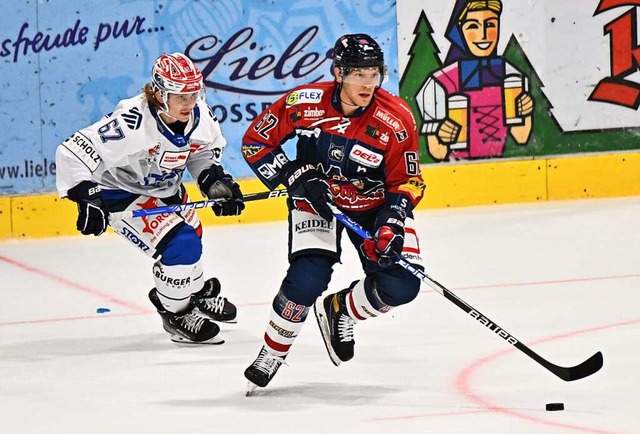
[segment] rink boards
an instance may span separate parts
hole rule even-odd
[[[620,152],[577,157],[573,156],[525,160],[520,159],[439,165],[426,165],[421,168],[427,187],[425,198],[419,205],[419,209],[469,206],[586,198],[595,198],[640,195],[640,153]],[[72,202],[60,199],[54,194],[17,197],[0,197],[0,239],[13,238],[42,238],[76,234],[75,226],[76,208]],[[242,215],[237,217],[215,217],[213,213],[200,211],[199,215],[204,225],[261,222],[287,219],[283,197],[258,201],[248,204]],[[239,181],[244,192],[254,192],[265,191],[262,185],[257,179],[244,179]],[[201,200],[201,196],[194,184],[188,184],[191,200]]]

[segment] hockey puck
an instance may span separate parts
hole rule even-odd
[[[105,313],[109,313],[110,311],[110,309],[108,308],[97,308],[96,312],[100,314]]]
[[[546,410],[549,411],[560,411],[564,410],[564,404],[562,403],[547,403],[546,406]]]

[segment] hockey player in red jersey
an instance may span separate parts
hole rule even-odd
[[[164,328],[175,343],[224,343],[219,337],[220,328],[214,321],[231,322],[236,318],[236,307],[220,294],[220,284],[217,278],[204,279],[201,260],[202,248],[202,226],[194,210],[139,218],[130,217],[131,211],[187,202],[188,198],[181,178],[187,169],[197,181],[202,193],[210,198],[227,199],[214,206],[215,215],[239,215],[244,208],[243,196],[238,185],[221,165],[221,158],[226,142],[217,119],[204,100],[204,87],[202,74],[188,57],[180,53],[160,55],[154,63],[150,81],[139,95],[120,101],[114,111],[93,124],[76,132],[57,147],[56,153],[57,169],[57,188],[60,196],[76,202],[78,209],[77,229],[84,235],[102,235],[108,226],[137,249],[155,259],[152,270],[156,287],[149,292],[149,298],[160,314]],[[108,216],[110,212],[116,213],[129,211],[129,217]]]
[[[245,371],[249,393],[258,386],[266,387],[284,361],[312,306],[330,358],[336,366],[354,356],[354,323],[384,314],[394,307],[411,302],[419,292],[420,280],[395,264],[391,257],[396,254],[422,268],[419,244],[414,227],[413,210],[422,197],[424,189],[419,162],[416,125],[408,105],[401,99],[380,88],[388,76],[382,50],[373,38],[365,34],[350,34],[340,37],[335,43],[332,67],[333,81],[299,86],[278,100],[256,118],[244,135],[242,149],[244,157],[261,181],[271,190],[282,183],[288,191],[289,225],[289,269],[273,301],[263,346],[254,362]],[[358,251],[365,276],[339,292],[320,297],[329,286],[334,264],[340,260],[340,239],[344,232]],[[374,234],[373,239],[364,241],[334,219],[329,202]],[[295,158],[290,159],[280,146],[295,136],[297,140]]]

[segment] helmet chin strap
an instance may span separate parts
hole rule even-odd
[[[160,92],[163,102],[161,103],[162,109],[163,110],[159,110],[158,109],[159,113],[163,114],[172,119],[175,121],[179,121],[178,119],[170,114],[168,104],[168,93],[164,91],[160,90],[157,90]]]
[[[160,113],[163,114],[168,117],[176,121],[178,121],[178,119],[171,115],[168,110],[160,110]]]

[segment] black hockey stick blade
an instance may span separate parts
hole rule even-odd
[[[563,380],[568,382],[578,380],[589,376],[599,371],[603,366],[603,354],[599,351],[583,362],[578,365],[570,367],[563,367],[552,364],[549,362],[541,363],[550,371]]]

